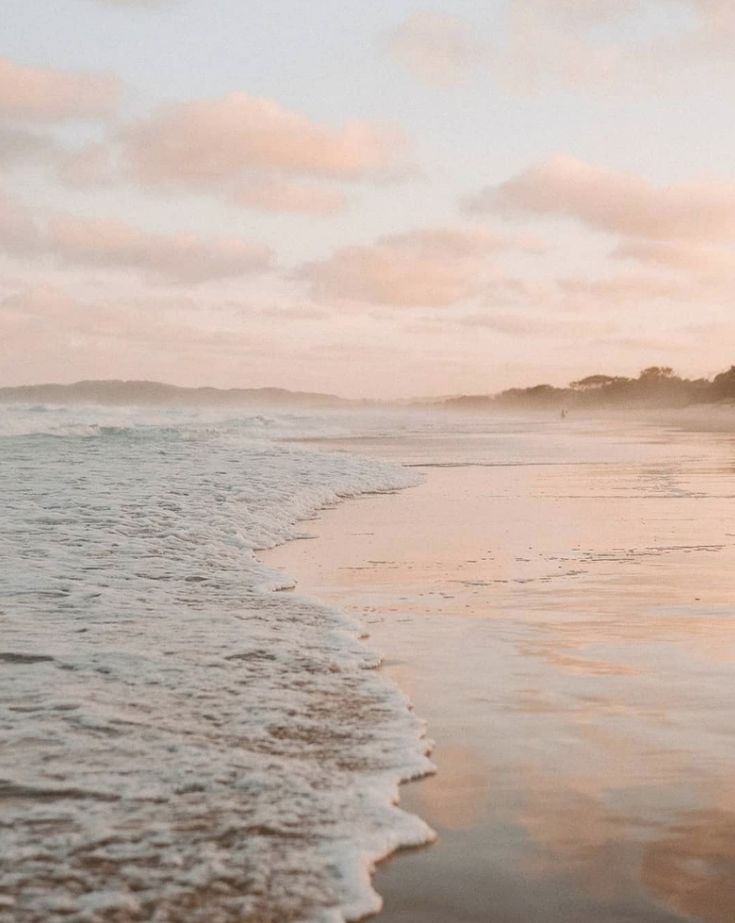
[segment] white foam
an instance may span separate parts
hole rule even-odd
[[[276,588],[289,583],[256,560],[255,552],[303,533],[300,523],[319,508],[364,491],[392,490],[416,482],[408,470],[351,456],[295,450],[269,441],[262,418],[91,408],[0,408],[1,597],[0,692],[3,704],[0,782],[5,817],[0,833],[0,922],[9,923],[132,921],[224,923],[263,916],[279,920],[339,921],[357,919],[381,904],[369,881],[373,863],[399,846],[426,842],[433,834],[423,822],[396,807],[398,781],[430,771],[422,728],[403,695],[374,670],[376,655],[359,643],[356,626],[340,613]],[[293,428],[319,432],[320,423],[296,416],[268,424],[280,436]]]

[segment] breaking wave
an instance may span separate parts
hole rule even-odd
[[[424,823],[396,807],[398,782],[430,771],[422,729],[402,694],[371,668],[378,659],[361,644],[356,627],[341,613],[290,593],[277,592],[285,579],[256,560],[256,551],[301,535],[299,523],[324,507],[361,492],[394,490],[416,482],[406,469],[353,456],[305,451],[271,441],[295,431],[321,432],[326,426],[298,414],[287,418],[102,408],[0,407],[0,556],[0,693],[3,703],[0,789],[4,817],[0,830],[0,920],[4,923],[66,923],[312,921],[335,923],[377,910],[380,902],[369,881],[373,862],[402,845],[424,843],[433,836]]]

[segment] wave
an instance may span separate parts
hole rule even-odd
[[[341,613],[290,593],[273,593],[289,581],[257,561],[256,551],[304,534],[299,524],[322,508],[364,491],[394,490],[416,482],[416,475],[402,468],[342,454],[327,454],[275,444],[260,431],[319,430],[319,420],[221,416],[171,412],[46,408],[0,414],[0,494],[5,512],[0,538],[3,633],[0,654],[0,695],[7,704],[0,785],[4,811],[0,850],[15,859],[0,870],[0,921],[58,923],[71,917],[89,921],[306,920],[325,923],[356,919],[380,907],[369,880],[373,863],[399,846],[425,843],[433,836],[426,824],[396,807],[398,783],[431,770],[423,728],[403,695],[373,669],[379,660],[359,642],[357,627]]]

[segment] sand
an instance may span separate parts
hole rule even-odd
[[[424,467],[425,484],[393,496],[368,496],[323,512],[310,529],[318,538],[288,544],[265,555],[265,561],[298,579],[297,592],[312,595],[361,616],[373,646],[385,654],[384,670],[408,693],[436,743],[437,776],[403,788],[402,805],[424,817],[440,834],[436,845],[392,858],[377,871],[376,886],[386,900],[381,923],[638,923],[696,920],[721,923],[735,919],[735,739],[731,691],[735,686],[735,535],[729,436],[683,437],[662,433],[644,445],[639,433],[629,437],[626,450],[580,463],[577,442],[573,462],[557,458],[528,465]],[[421,453],[385,444],[374,452],[420,462]]]

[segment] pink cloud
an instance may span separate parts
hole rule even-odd
[[[700,298],[713,296],[730,301],[735,279],[735,250],[732,246],[703,244],[696,242],[656,241],[632,239],[622,242],[613,252],[613,257],[623,260],[630,260],[660,270],[674,273],[671,284],[676,286],[682,294],[688,287],[682,284],[682,277],[697,285]]]
[[[417,77],[431,83],[455,82],[473,70],[483,71],[517,91],[527,92],[545,88],[550,80],[576,86],[586,91],[602,79],[607,79],[618,70],[624,56],[615,45],[601,43],[598,35],[591,41],[585,31],[600,19],[611,18],[635,7],[635,2],[603,0],[596,4],[582,0],[510,0],[504,10],[504,15],[495,22],[472,22],[460,17],[423,11],[412,14],[398,26],[390,36],[388,46],[393,56]]]
[[[98,142],[88,142],[76,148],[65,147],[49,134],[0,125],[0,166],[11,169],[33,163],[45,167],[52,176],[67,186],[77,188],[86,188],[110,186],[118,183],[120,179],[114,148],[109,144]]]
[[[117,104],[121,91],[121,83],[117,78],[107,75],[71,72],[20,65],[6,58],[0,58],[0,117],[17,121],[40,122],[57,122],[73,119],[93,119],[109,115]]]
[[[120,178],[113,146],[100,142],[87,142],[76,148],[63,146],[51,134],[0,125],[0,165],[10,170],[18,166],[22,167],[30,163],[39,164],[47,169],[52,176],[68,186],[79,188],[101,187],[116,184]]]
[[[224,332],[214,335],[154,303],[143,305],[82,301],[52,286],[30,286],[0,300],[0,357],[6,383],[38,381],[40,377],[67,381],[73,368],[72,379],[81,377],[110,378],[111,370],[134,377],[137,370],[168,357],[175,363],[187,357],[193,368],[193,353],[199,350],[199,363],[216,339],[221,339],[221,350],[243,349],[244,344],[230,333],[226,345]]]
[[[40,235],[31,211],[11,196],[5,193],[0,188],[0,248],[6,252],[15,255],[22,255],[34,252],[40,245]]]
[[[564,17],[572,21],[587,23],[616,18],[625,15],[652,4],[652,0],[537,0],[537,6],[551,15]]]
[[[57,147],[53,140],[44,135],[22,129],[0,126],[0,166],[9,168],[16,165],[34,161],[39,162],[45,162],[53,159],[56,155]]]
[[[549,336],[558,335],[563,329],[563,325],[560,321],[536,316],[527,316],[505,312],[493,312],[475,313],[457,318],[455,322],[461,326],[478,329],[485,329],[510,336]]]
[[[90,219],[62,216],[49,221],[47,248],[62,262],[79,265],[99,266],[105,268],[134,268],[172,282],[195,284],[215,279],[234,277],[266,270],[271,265],[271,252],[267,247],[235,239],[207,241],[190,234],[153,234],[114,220]]]
[[[439,228],[382,236],[373,245],[340,247],[326,260],[308,264],[300,270],[299,276],[310,281],[313,298],[403,307],[445,307],[477,294],[486,283],[490,267],[488,261],[489,256],[506,244],[484,230],[460,230]]]
[[[230,201],[239,206],[269,212],[286,212],[326,216],[335,214],[346,209],[346,198],[342,192],[318,186],[309,186],[296,184],[276,176],[255,179],[238,185],[231,194]]]
[[[386,47],[395,58],[420,78],[432,83],[443,84],[455,82],[463,75],[466,69],[480,57],[482,50],[476,39],[476,34],[467,21],[457,16],[429,11],[420,11],[411,15],[386,36]]]
[[[475,213],[526,214],[570,217],[593,229],[627,236],[665,240],[684,239],[707,240],[728,238],[735,234],[735,184],[715,181],[657,186],[638,176],[591,166],[568,156],[558,156],[528,169],[499,185],[487,187],[467,201],[467,208]]]
[[[613,256],[620,259],[631,259],[664,267],[676,269],[698,270],[702,271],[713,268],[726,269],[735,273],[735,255],[730,247],[714,247],[688,243],[641,240],[630,240],[622,243],[613,251]]]
[[[238,239],[204,240],[192,234],[164,234],[147,232],[117,220],[82,218],[64,214],[47,217],[38,216],[26,206],[0,191],[0,248],[10,255],[32,257],[49,255],[63,264],[111,269],[133,269],[164,281],[194,284],[216,279],[231,278],[268,270],[272,264],[272,253],[267,246]]]
[[[123,140],[131,171],[143,184],[200,187],[205,187],[243,179],[252,173],[278,173],[305,177],[349,180],[380,181],[403,174],[408,166],[406,144],[399,132],[356,120],[336,129],[320,125],[299,114],[285,109],[272,100],[236,92],[215,100],[206,100],[168,106],[128,130]]]
[[[632,272],[601,278],[562,278],[557,283],[562,294],[578,299],[588,306],[630,305],[634,306],[659,300],[673,301],[688,300],[692,297],[692,290],[682,286],[680,281],[667,277]]]
[[[54,160],[57,176],[66,185],[79,188],[97,187],[111,185],[117,181],[118,175],[113,151],[107,144],[96,142],[90,142],[75,150],[57,151]]]
[[[412,169],[408,143],[399,131],[357,120],[336,128],[320,125],[267,99],[233,93],[221,99],[178,104],[166,107],[102,142],[88,142],[75,149],[65,147],[52,138],[0,126],[0,163],[11,166],[34,160],[45,164],[64,185],[79,188],[114,185],[131,178],[148,190],[193,192],[214,195],[231,206],[270,212],[286,212],[330,217],[347,209],[346,193],[334,185],[336,181],[380,183],[405,179]],[[60,98],[46,100],[45,118],[79,115],[92,110],[90,98],[48,72],[49,87],[57,89]],[[3,112],[2,73],[0,69],[0,117]],[[21,97],[15,98],[15,112],[21,113]]]
[[[732,68],[735,33],[735,7],[730,0],[536,0],[506,0],[502,16],[474,21],[424,10],[410,15],[391,34],[388,46],[394,57],[418,77],[431,83],[454,81],[473,71],[488,74],[512,90],[524,93],[545,91],[558,84],[585,94],[597,90],[639,92],[643,81],[648,88],[679,87],[693,69]]]
[[[0,374],[5,385],[43,380],[73,381],[82,378],[152,378],[190,384],[248,385],[287,384],[282,378],[292,372],[292,357],[297,349],[312,362],[303,330],[293,335],[294,318],[275,319],[241,315],[214,300],[167,297],[120,298],[109,292],[92,298],[79,296],[55,286],[20,284],[4,298],[0,294]],[[323,371],[320,363],[314,363],[314,384],[319,381]]]
[[[515,340],[549,340],[578,342],[581,336],[588,337],[614,331],[615,325],[607,317],[590,313],[583,318],[551,312],[547,309],[544,313],[538,313],[539,304],[528,303],[527,310],[510,312],[500,311],[493,305],[486,305],[483,310],[457,316],[444,316],[432,319],[438,331],[445,329],[448,323],[459,328],[467,328],[472,336],[481,336],[484,331],[493,334],[500,334]]]

